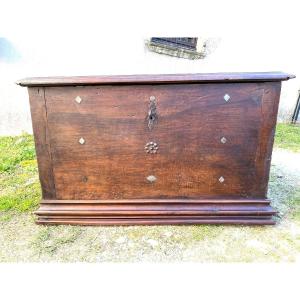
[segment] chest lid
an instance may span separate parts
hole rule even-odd
[[[103,84],[112,85],[116,84],[120,85],[133,84],[161,84],[184,83],[198,83],[219,82],[223,83],[228,82],[258,82],[281,81],[288,80],[296,77],[293,75],[281,72],[254,72],[248,73],[244,73],[207,73],[185,74],[161,74],[155,75],[151,74],[141,75],[112,75],[90,76],[55,77],[39,77],[25,78],[18,81],[16,83],[22,86],[50,86],[97,85]]]

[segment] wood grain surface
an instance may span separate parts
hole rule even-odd
[[[246,83],[248,84],[227,84],[225,92],[223,85],[207,84],[145,86],[59,87],[45,89],[55,182],[58,199],[85,199],[170,198],[187,198],[212,195],[224,195],[250,197],[265,197],[265,186],[256,178],[261,167],[257,159],[259,140],[262,129],[263,119],[269,116],[261,114],[262,100],[266,92],[270,93],[275,84]],[[147,114],[150,95],[156,96],[158,119],[152,131],[147,127]],[[158,143],[158,150],[156,154],[145,153],[145,145],[151,141]],[[157,179],[153,184],[146,179],[152,174]],[[223,97],[226,92],[231,98],[227,103]],[[83,101],[79,104],[74,100],[79,95]],[[80,145],[78,141],[82,136],[86,144]],[[225,145],[220,141],[223,136],[227,139]],[[225,179],[223,183],[218,182],[221,176]]]
[[[56,194],[53,171],[52,159],[51,155],[48,126],[47,117],[47,109],[45,101],[44,88],[28,88],[29,95],[31,114],[36,151],[38,164],[39,176],[40,181],[42,190],[42,195],[43,199],[56,199]]]
[[[107,77],[76,78],[31,80],[20,83],[29,86],[29,92],[33,125],[43,197],[40,207],[37,212],[39,224],[121,225],[144,224],[275,224],[271,217],[276,213],[267,197],[267,190],[273,142],[281,85],[280,81],[293,77],[283,73],[231,73],[227,74],[207,74]],[[156,148],[150,151],[151,142],[156,143]],[[76,82],[76,86],[69,86]]]
[[[117,84],[115,85],[126,84],[142,84],[181,83],[220,82],[256,82],[260,81],[264,82],[271,81],[281,81],[295,78],[294,75],[281,72],[237,72],[233,73],[209,73],[187,74],[164,74],[124,75],[113,75],[91,76],[82,76],[64,77],[60,76],[54,77],[39,77],[25,78],[17,81],[17,84],[24,86],[64,86],[71,85],[71,86],[82,85]]]

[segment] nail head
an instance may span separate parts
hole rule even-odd
[[[75,99],[75,100],[79,105],[82,101],[82,100],[80,96],[77,96]]]
[[[149,175],[147,178],[148,181],[152,183],[153,182],[157,180],[157,178],[153,175]]]
[[[224,99],[227,103],[230,99],[230,96],[227,94],[224,95]]]
[[[224,137],[221,138],[221,143],[225,144],[227,141],[228,140]]]

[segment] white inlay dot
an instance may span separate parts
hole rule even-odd
[[[219,179],[219,182],[222,183],[225,181],[224,177],[222,175]]]
[[[152,182],[156,181],[157,178],[153,175],[149,175],[147,178],[148,181],[152,183]]]
[[[75,99],[75,100],[79,105],[82,101],[82,100],[80,96],[77,96]]]
[[[230,98],[231,97],[227,94],[224,95],[224,99],[227,103],[228,102]]]
[[[227,141],[228,140],[224,137],[222,137],[220,141],[221,141],[221,143],[225,144]]]

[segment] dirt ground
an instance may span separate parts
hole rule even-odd
[[[273,201],[273,206],[279,210],[277,225],[253,227],[247,226],[205,226],[201,225],[185,226],[145,226],[111,227],[53,226],[39,226],[34,223],[35,216],[31,213],[18,213],[9,211],[0,213],[0,262],[192,262],[292,262],[300,260],[300,215],[299,211],[300,169],[300,153],[286,150],[275,149],[273,154],[271,174],[269,188],[269,196]]]

